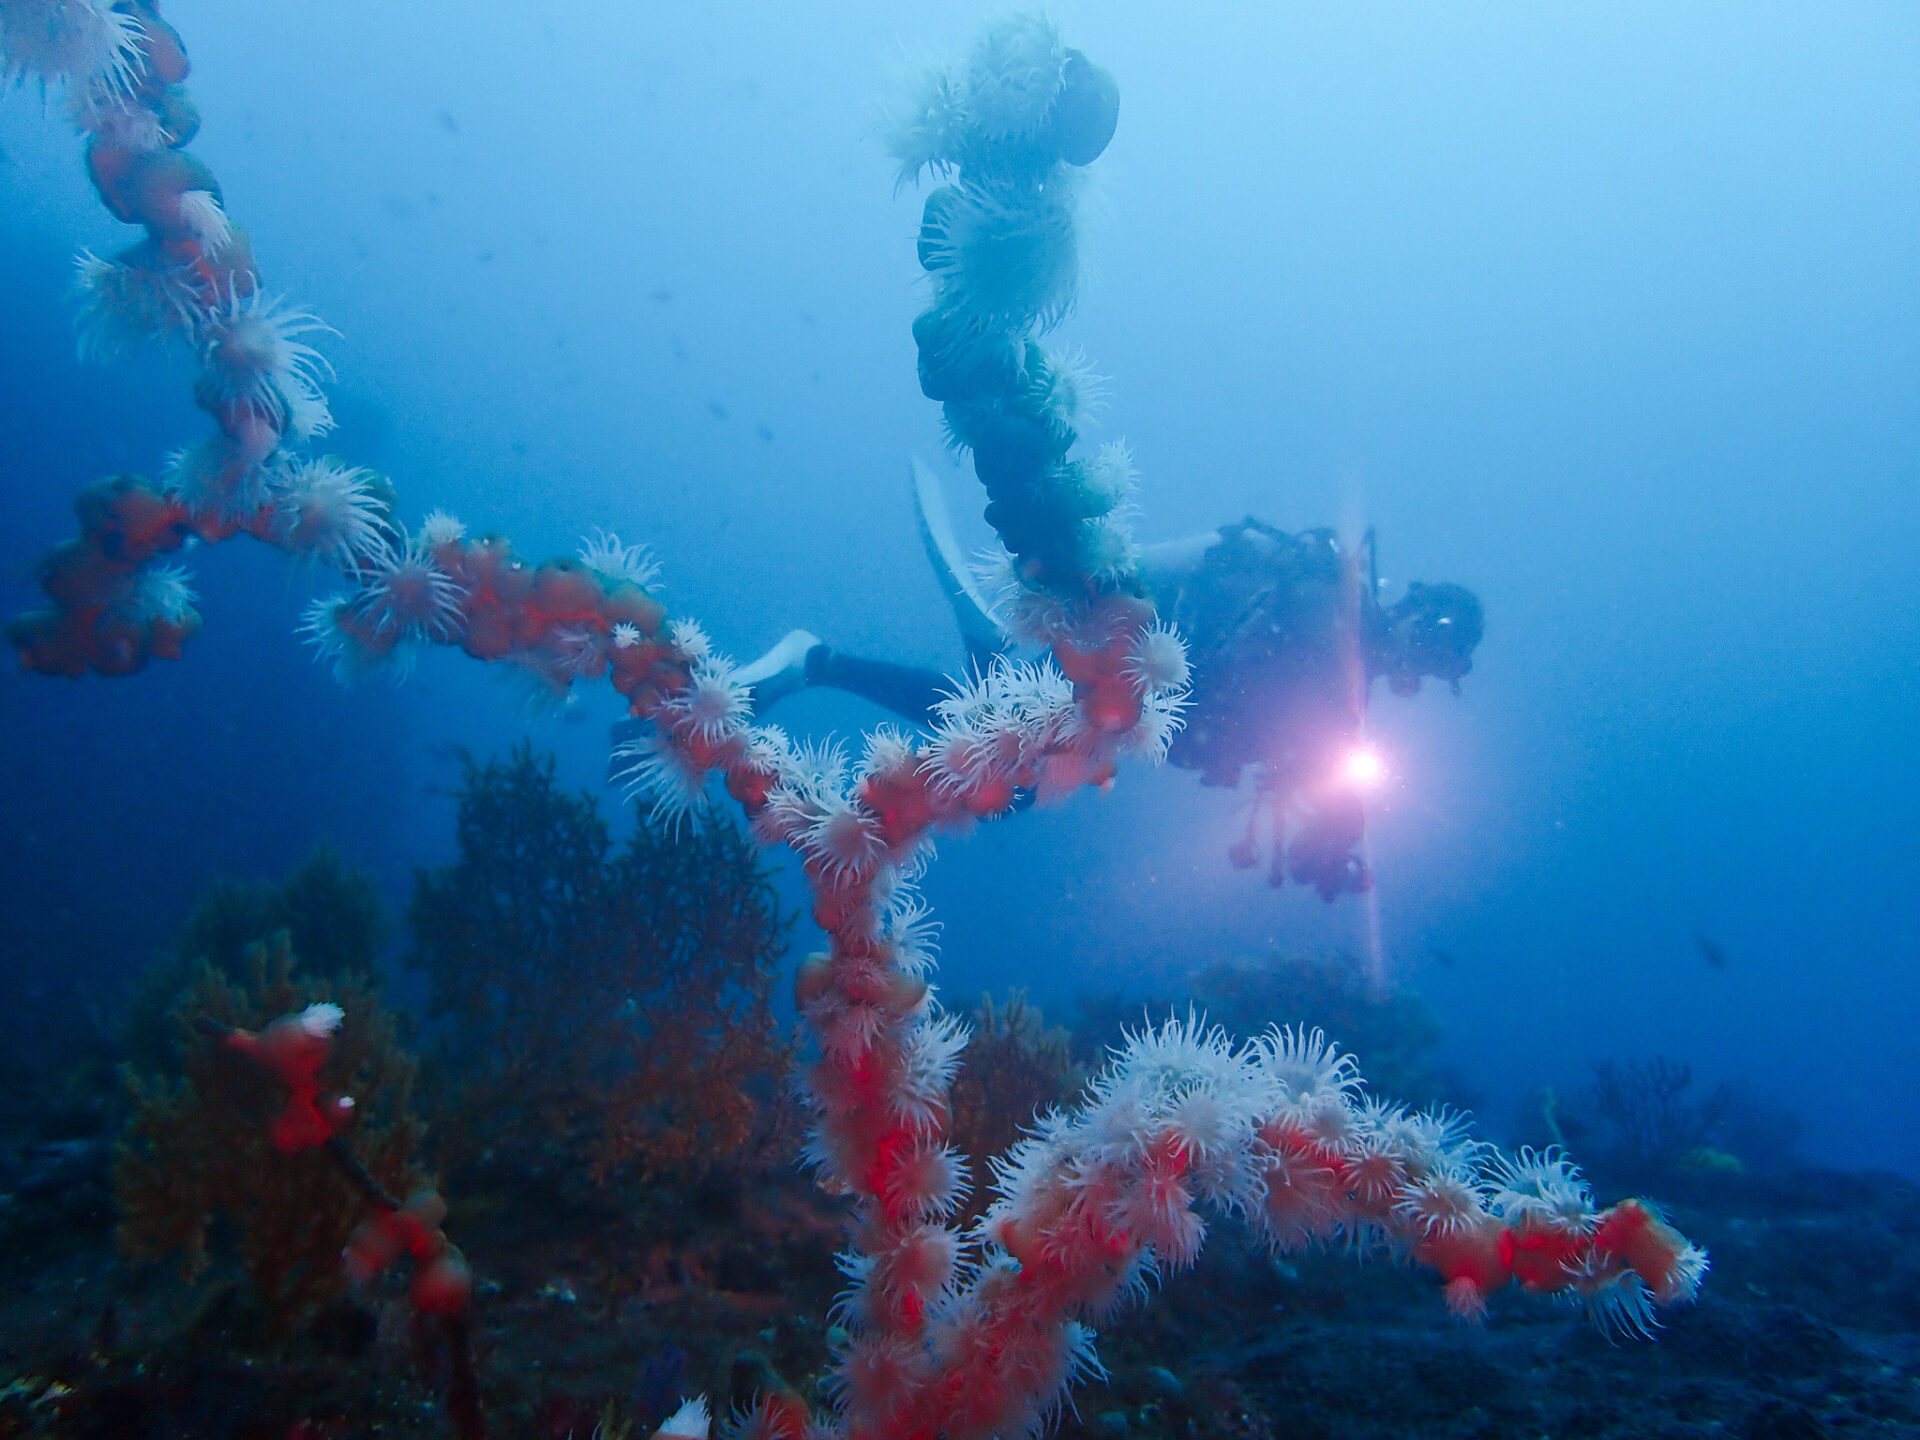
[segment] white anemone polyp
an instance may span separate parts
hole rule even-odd
[[[582,563],[608,583],[630,583],[643,588],[652,586],[658,578],[661,567],[644,545],[623,545],[617,534],[598,528],[585,542],[579,552]]]
[[[620,745],[614,752],[614,773],[630,799],[651,798],[650,817],[657,823],[676,824],[699,804],[708,772],[671,735],[650,731]]]
[[[286,472],[282,485],[275,539],[295,553],[345,569],[376,560],[387,539],[384,529],[384,508],[372,489],[373,473],[362,468],[345,466],[328,456],[296,466]]]
[[[432,550],[461,542],[466,536],[466,526],[456,517],[443,509],[435,509],[426,516],[421,525],[420,536],[424,544]]]
[[[331,1037],[340,1027],[346,1015],[339,1005],[328,1002],[311,1004],[297,1017],[300,1028],[309,1035],[318,1038]]]
[[[681,618],[668,622],[668,638],[689,664],[698,665],[705,663],[713,654],[712,641],[697,621]]]
[[[1480,1221],[1483,1216],[1478,1193],[1470,1183],[1458,1176],[1442,1173],[1430,1177],[1411,1188],[1395,1209],[1422,1232],[1431,1235],[1450,1235],[1462,1233]]]
[[[196,324],[201,310],[189,274],[181,267],[169,265],[150,267],[103,259],[84,250],[76,259],[75,284],[80,306],[76,322],[80,358],[90,360],[109,360],[157,337],[186,333]]]
[[[231,519],[253,515],[270,499],[271,474],[262,462],[265,457],[256,449],[242,446],[226,436],[218,433],[192,447],[175,452],[168,460],[164,479],[195,512]]]
[[[300,337],[330,329],[308,312],[286,308],[279,300],[256,294],[231,298],[207,320],[203,333],[203,392],[216,403],[243,408],[307,438],[324,433],[333,424],[318,383],[322,372],[331,373],[323,356]]]
[[[724,662],[709,662],[693,670],[687,688],[667,701],[676,731],[711,745],[730,738],[744,726],[750,707],[747,692],[732,676],[732,666]]]
[[[199,237],[208,252],[216,254],[225,249],[232,239],[232,224],[214,193],[203,190],[182,192],[177,202],[181,216]]]
[[[1150,692],[1184,688],[1189,682],[1190,672],[1186,646],[1177,633],[1166,624],[1156,624],[1140,633],[1131,649],[1124,673]]]
[[[965,1200],[969,1189],[960,1158],[948,1147],[928,1143],[918,1146],[905,1156],[889,1179],[888,1200],[911,1213],[946,1218]]]
[[[33,75],[45,83],[68,82],[79,86],[98,81],[111,95],[130,95],[140,57],[139,44],[145,32],[135,17],[101,0],[12,0],[0,10],[0,80],[13,75]]]
[[[850,887],[871,878],[885,856],[885,846],[873,817],[849,802],[842,801],[827,806],[802,836],[802,845],[808,857],[816,863],[825,878],[839,886]]]
[[[397,630],[408,638],[451,639],[459,630],[466,591],[435,563],[424,546],[415,541],[402,549],[389,549],[377,560],[366,581],[365,600],[375,624],[384,630]]]

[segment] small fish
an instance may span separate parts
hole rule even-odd
[[[763,441],[770,443],[775,439],[774,434],[770,427],[763,423],[758,423],[755,428],[757,436]]]
[[[457,118],[449,112],[443,109],[438,112],[438,121],[442,128],[449,133],[458,134],[460,127]]]
[[[1710,967],[1717,969],[1726,969],[1728,965],[1728,957],[1724,948],[1711,937],[1701,931],[1696,930],[1693,937],[1695,945],[1702,957]]]
[[[663,304],[670,303],[673,298],[673,293],[669,288],[662,287],[651,290],[649,297],[653,302]]]
[[[1450,950],[1437,946],[1428,946],[1428,952],[1432,959],[1445,968],[1457,968],[1457,958]]]
[[[716,400],[708,403],[708,411],[716,420],[724,422],[730,420],[730,412],[724,404]]]

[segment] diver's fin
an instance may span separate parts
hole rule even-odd
[[[789,632],[768,652],[733,671],[733,680],[752,689],[754,717],[761,718],[779,700],[807,685],[807,659],[810,653],[822,643],[816,635],[804,630],[797,629]]]
[[[916,456],[910,461],[916,511],[923,545],[942,591],[954,613],[970,659],[983,668],[990,657],[1008,649],[1012,640],[1005,626],[995,618],[973,582],[953,530],[941,483],[933,470]]]

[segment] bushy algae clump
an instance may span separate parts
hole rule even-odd
[[[424,1128],[411,1103],[416,1070],[367,975],[312,975],[303,971],[283,931],[251,949],[241,974],[231,977],[205,964],[173,1008],[179,1059],[161,1068],[128,1067],[125,1073],[133,1108],[115,1162],[121,1244],[136,1257],[180,1256],[191,1275],[208,1264],[211,1227],[220,1216],[234,1223],[240,1261],[266,1314],[282,1330],[346,1287],[340,1255],[369,1210],[363,1195],[318,1148],[334,1132],[323,1124],[314,1143],[279,1143],[311,1139],[321,1114],[288,1104],[291,1096],[261,1083],[250,1060],[224,1041],[233,1031],[264,1032],[283,1015],[315,1013],[329,1025],[326,1052],[310,1077],[314,1106],[323,1094],[355,1097],[351,1129],[365,1168],[388,1191],[409,1195],[425,1187],[428,1176],[416,1157]]]
[[[449,1147],[457,1157],[485,1148],[500,1163],[528,1164],[530,1156],[552,1153],[601,1177],[626,1164],[652,1174],[694,1174],[741,1160],[765,1132],[791,1063],[772,1010],[773,986],[791,925],[751,844],[735,825],[721,818],[677,836],[643,817],[625,843],[616,847],[592,797],[565,791],[555,780],[553,761],[523,745],[504,760],[468,764],[458,795],[456,863],[418,873],[408,917],[413,943],[407,962],[428,978],[430,1012],[451,1022],[432,1061],[452,1119]]]

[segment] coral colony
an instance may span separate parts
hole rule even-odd
[[[184,150],[198,129],[184,48],[148,0],[0,0],[0,50],[9,73],[65,88],[102,203],[146,236],[112,258],[81,257],[83,348],[99,354],[158,335],[192,346],[203,365],[195,396],[215,430],[171,459],[159,483],[128,474],[94,483],[76,501],[82,534],[48,553],[40,577],[50,602],[7,628],[24,666],[51,675],[123,675],[179,652],[200,624],[184,573],[163,560],[187,542],[246,534],[338,572],[343,588],[311,609],[303,631],[343,678],[397,664],[428,643],[520,668],[554,691],[605,676],[651,729],[622,759],[661,815],[688,811],[716,775],[762,841],[797,851],[828,948],[800,966],[795,989],[816,1053],[804,1076],[813,1116],[809,1154],[825,1183],[854,1197],[829,1417],[813,1418],[795,1395],[768,1399],[742,1424],[749,1435],[793,1435],[818,1424],[858,1437],[1010,1436],[1042,1432],[1077,1378],[1098,1370],[1092,1327],[1197,1257],[1212,1213],[1240,1216],[1280,1252],[1336,1241],[1435,1269],[1453,1314],[1474,1319],[1505,1284],[1575,1298],[1611,1326],[1644,1332],[1658,1308],[1694,1295],[1706,1258],[1639,1200],[1597,1210],[1587,1186],[1558,1154],[1498,1155],[1445,1113],[1411,1113],[1365,1092],[1355,1064],[1317,1032],[1275,1031],[1240,1044],[1190,1015],[1133,1034],[1072,1110],[1047,1114],[981,1177],[948,1145],[948,1091],[968,1035],[930,996],[930,921],[910,888],[934,837],[1006,814],[1021,790],[1046,801],[1111,781],[1123,755],[1160,756],[1180,718],[1188,668],[1180,639],[1155,619],[1119,509],[1134,481],[1124,446],[1071,458],[1087,378],[1038,340],[1076,297],[1076,192],[1118,121],[1116,82],[1039,18],[996,23],[960,63],[923,74],[889,124],[902,184],[934,176],[918,243],[932,302],[914,323],[921,383],[987,492],[1016,632],[1046,658],[1005,661],[954,689],[925,738],[878,729],[853,757],[752,722],[750,697],[695,622],[665,616],[645,554],[600,534],[577,557],[525,564],[506,542],[437,513],[409,532],[385,479],[304,449],[329,428],[316,319],[269,293],[211,171]],[[276,1144],[331,1143],[344,1101],[313,1094],[312,1054],[329,1043],[324,1008],[234,1041],[260,1058],[288,1091]],[[464,1269],[439,1235],[434,1204],[386,1205],[344,1262],[359,1273],[411,1251],[420,1305],[465,1306]],[[949,1221],[974,1183],[994,1188],[983,1221],[964,1233]],[[689,1408],[670,1433],[704,1434],[704,1412]]]

